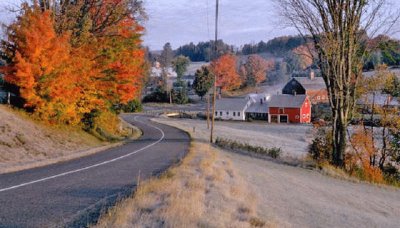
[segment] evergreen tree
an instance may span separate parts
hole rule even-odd
[[[193,87],[197,95],[201,97],[202,100],[205,94],[206,95],[209,90],[212,86],[213,82],[213,75],[208,66],[202,66],[202,68],[197,70],[195,74],[195,79],[193,83]]]

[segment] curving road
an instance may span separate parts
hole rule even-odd
[[[0,227],[83,227],[95,222],[102,210],[115,204],[119,199],[131,194],[135,187],[138,179],[145,179],[160,173],[182,158],[187,152],[190,140],[188,135],[184,132],[175,128],[150,122],[149,117],[129,115],[122,117],[128,122],[132,123],[142,129],[143,135],[139,140],[131,141],[120,147],[111,149],[86,157],[66,162],[13,173],[0,175]]]

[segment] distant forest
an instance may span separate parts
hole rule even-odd
[[[218,40],[217,44],[218,56],[228,53],[233,53],[239,55],[246,55],[266,53],[270,54],[275,57],[286,59],[293,59],[293,50],[311,42],[311,37],[304,38],[301,36],[283,36],[274,38],[266,42],[262,41],[251,44],[246,44],[239,48],[226,43],[222,40]],[[373,69],[380,64],[385,64],[389,66],[400,66],[400,41],[383,35],[381,35],[374,38],[368,39],[367,42],[370,52],[364,64],[364,70],[369,70]],[[193,62],[198,62],[203,61],[208,62],[215,58],[214,45],[215,41],[208,41],[195,44],[192,42],[179,47],[173,51],[173,55],[176,56],[182,55],[188,57]],[[157,59],[154,57],[150,59]],[[291,61],[285,61],[289,63]]]
[[[306,43],[306,41],[303,37],[299,36],[281,36],[273,39],[267,42],[261,41],[255,44],[246,44],[242,47],[238,48],[232,45],[227,44],[222,40],[218,40],[217,45],[218,55],[229,53],[234,53],[240,55],[246,55],[264,53],[270,53],[278,57],[284,57],[289,52],[295,48],[300,46]],[[181,46],[175,50],[175,55],[177,56],[181,55],[189,57],[191,61],[196,62],[201,61],[205,61],[207,62],[215,56],[214,47],[214,41],[210,41],[206,42],[200,42],[197,44],[191,43]]]

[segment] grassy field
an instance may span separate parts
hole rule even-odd
[[[235,153],[219,150],[218,156],[225,157],[232,162],[232,166],[246,182],[247,188],[251,189],[257,200],[257,214],[262,221],[268,221],[268,225],[280,227],[398,227],[398,219],[400,215],[399,207],[400,203],[400,189],[386,186],[380,186],[346,180],[340,176],[335,178],[317,171],[285,165],[267,160],[254,158]],[[219,122],[216,129],[216,136],[228,137],[246,142],[251,140],[255,142],[263,143],[269,148],[267,142],[280,143],[293,141],[294,145],[300,145],[304,143],[301,136],[302,129],[296,130],[287,125],[255,126],[256,124]],[[163,118],[156,121],[189,130],[193,130],[193,125],[200,140],[206,142],[208,138],[208,132],[203,122],[184,119],[171,119]],[[297,154],[302,151],[302,147],[285,146],[285,151],[289,154]],[[271,126],[275,128],[271,131]]]
[[[265,122],[243,122],[221,121],[216,121],[216,129],[215,136],[257,146],[268,148],[276,147],[282,149],[282,159],[305,159],[308,153],[308,146],[312,139],[313,130],[311,125],[278,124],[269,124]],[[206,121],[202,120],[180,119],[162,119],[163,123],[171,124],[189,129],[195,128],[198,134],[202,134],[202,138],[207,138],[209,133],[207,129]]]
[[[257,215],[257,200],[247,183],[234,168],[230,160],[217,149],[206,142],[201,134],[191,132],[191,128],[180,126],[182,130],[190,131],[193,139],[189,153],[180,164],[172,168],[159,178],[141,183],[136,192],[132,197],[121,202],[107,213],[103,215],[96,227],[253,227],[270,225],[259,219]]]

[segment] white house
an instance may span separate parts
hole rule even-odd
[[[226,120],[238,120],[242,121],[246,120],[245,112],[250,105],[251,105],[252,101],[251,99],[237,98],[222,98],[224,99],[220,99],[216,100],[216,109],[215,116],[217,119]]]
[[[154,78],[160,78],[162,77],[162,73],[163,69],[160,64],[159,62],[155,62],[153,67],[151,68],[151,72],[150,76]],[[168,67],[166,68],[165,69],[166,73],[168,78],[175,78],[177,77],[177,73],[174,71],[172,67]]]

